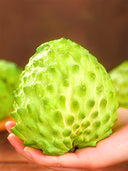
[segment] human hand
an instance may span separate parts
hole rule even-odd
[[[118,120],[115,125],[114,130],[113,128],[114,133],[110,136],[103,140],[99,142],[98,142],[96,147],[90,147],[76,150],[74,153],[67,153],[63,155],[57,156],[51,156],[45,155],[39,150],[30,147],[26,147],[23,145],[23,141],[21,140],[12,133],[11,132],[11,128],[15,126],[16,123],[14,121],[10,121],[6,123],[6,127],[9,133],[8,139],[9,141],[20,154],[26,158],[40,165],[52,168],[54,170],[59,170],[63,171],[64,170],[68,171],[69,170],[76,171],[80,171],[86,168],[98,168],[105,167],[117,164],[126,161],[128,161],[128,111],[127,109],[119,108],[117,114],[118,112]]]

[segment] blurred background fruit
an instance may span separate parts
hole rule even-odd
[[[11,110],[13,110],[13,101],[14,103],[13,91],[18,87],[19,83],[19,76],[21,72],[21,68],[18,67],[15,63],[4,60],[0,60],[0,131],[4,130],[5,129],[4,122],[11,119],[10,115]]]
[[[128,110],[128,61],[125,61],[123,62],[119,65],[110,71],[110,75],[112,79],[113,83],[113,84],[116,88],[117,92],[117,96],[119,104],[120,107],[127,108]]]

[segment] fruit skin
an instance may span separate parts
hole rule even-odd
[[[11,111],[13,103],[13,90],[18,86],[18,82],[19,76],[21,72],[21,69],[15,64],[14,63],[3,60],[0,60],[0,120],[1,120],[8,116]]]
[[[0,80],[0,120],[1,120],[7,116],[11,110],[13,99],[11,94],[10,91],[9,92],[7,85],[3,82],[5,81]]]
[[[22,70],[22,69],[15,64],[15,63],[8,61],[4,60],[0,60],[0,79],[4,81],[8,87],[9,89],[9,90],[13,91],[11,90],[16,89],[19,83],[19,76]]]
[[[112,79],[114,87],[115,86],[117,90],[117,96],[120,108],[121,107],[128,108],[128,61],[125,61],[119,65],[111,71],[110,70],[110,75]]]
[[[44,154],[53,155],[60,155],[78,148],[83,148],[89,146],[95,146],[98,141],[108,136],[112,133],[112,128],[117,117],[116,111],[118,106],[115,88],[113,86],[110,76],[102,65],[98,63],[97,59],[81,46],[76,43],[64,38],[51,41],[43,44],[36,49],[36,53],[30,59],[20,77],[20,83],[19,87],[15,93],[15,105],[14,107],[15,111],[11,114],[17,122],[16,126],[12,128],[12,132],[24,141],[24,145],[36,148],[42,150]]]

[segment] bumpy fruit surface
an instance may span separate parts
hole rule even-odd
[[[120,107],[128,108],[128,61],[125,61],[111,71],[110,73],[113,83],[117,90],[117,95]]]
[[[17,122],[16,126],[12,128],[12,132],[23,140],[25,145],[33,147],[42,150],[44,154],[55,155],[60,155],[78,148],[83,148],[89,146],[95,146],[98,141],[108,136],[112,133],[112,127],[117,117],[116,111],[118,106],[115,89],[113,87],[111,79],[102,65],[98,63],[97,59],[93,56],[85,49],[76,43],[62,37],[61,39],[55,40],[45,43],[38,47],[35,54],[30,59],[21,75],[20,79],[21,83],[15,94],[15,111],[11,114]]]
[[[3,60],[0,60],[0,120],[1,120],[7,116],[8,116],[11,111],[13,103],[13,91],[18,85],[19,76],[21,72],[21,69],[15,64],[14,63]]]

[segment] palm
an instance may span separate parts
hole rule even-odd
[[[99,142],[96,147],[90,147],[82,149],[76,150],[76,152],[74,153],[67,153],[63,155],[59,156],[52,156],[44,155],[41,150],[34,149],[30,147],[25,147],[23,144],[22,140],[21,140],[13,134],[11,133],[11,129],[15,124],[15,122],[11,121],[6,123],[6,127],[10,134],[8,138],[9,141],[20,154],[38,164],[41,165],[49,167],[61,168],[61,169],[59,170],[63,170],[62,168],[68,168],[73,168],[73,171],[77,170],[81,170],[83,168],[95,168],[104,167],[116,164],[128,160],[128,110],[124,109],[119,109],[118,112],[118,121],[115,125],[113,134],[107,138]]]

